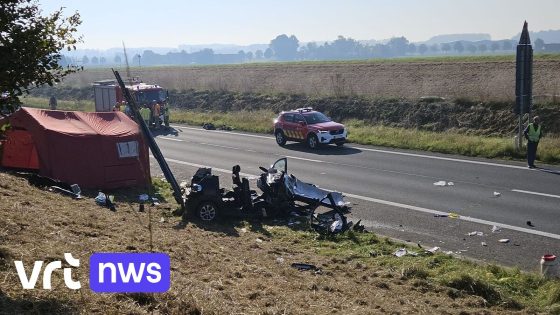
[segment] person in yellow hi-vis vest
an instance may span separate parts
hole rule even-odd
[[[143,106],[140,110],[140,114],[142,118],[148,127],[149,127],[151,112],[147,107]]]
[[[169,104],[165,104],[163,108],[164,124],[166,128],[169,128]]]
[[[537,147],[541,137],[543,133],[542,128],[542,124],[540,124],[540,119],[538,115],[533,118],[533,123],[528,124],[524,131],[524,137],[528,140],[527,147],[527,160],[529,168],[535,168],[534,162],[536,158]]]

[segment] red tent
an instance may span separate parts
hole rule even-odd
[[[34,169],[38,169],[40,175],[59,180],[71,184],[77,184],[85,188],[108,189],[129,186],[139,186],[149,183],[150,175],[148,148],[136,123],[122,112],[81,112],[45,110],[23,107],[10,116],[11,131],[8,132],[2,159],[2,166]]]

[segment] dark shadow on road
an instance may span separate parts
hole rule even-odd
[[[316,149],[311,149],[307,147],[304,143],[289,143],[284,146],[285,149],[295,151],[309,153],[319,155],[348,155],[357,154],[362,152],[362,150],[356,148],[344,146],[340,147],[333,145],[325,145],[321,146]]]
[[[556,175],[560,175],[560,170],[547,169],[547,168],[536,167],[536,170],[543,172],[552,174]]]
[[[176,129],[172,127],[162,127],[159,129],[150,129],[151,132],[154,137],[161,136],[178,136],[179,130]]]

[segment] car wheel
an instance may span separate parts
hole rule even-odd
[[[314,149],[317,148],[318,144],[319,144],[317,136],[314,134],[312,133],[308,136],[307,141],[307,145],[310,149]]]
[[[338,143],[335,144],[339,147],[341,147],[345,144],[342,142]]]
[[[278,145],[283,146],[286,144],[286,138],[282,130],[277,130],[275,133],[275,138]]]
[[[203,201],[197,206],[196,211],[196,213],[197,217],[203,221],[209,222],[215,220],[217,216],[218,209],[215,204],[214,202],[208,201]]]

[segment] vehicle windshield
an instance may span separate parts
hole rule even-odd
[[[166,98],[166,94],[164,90],[146,90],[142,91],[136,91],[137,99],[137,101],[141,104],[148,103],[154,100],[159,102],[163,102]]]
[[[331,121],[328,117],[323,114],[319,112],[315,112],[306,114],[303,115],[305,119],[307,124],[314,124],[327,122]]]

